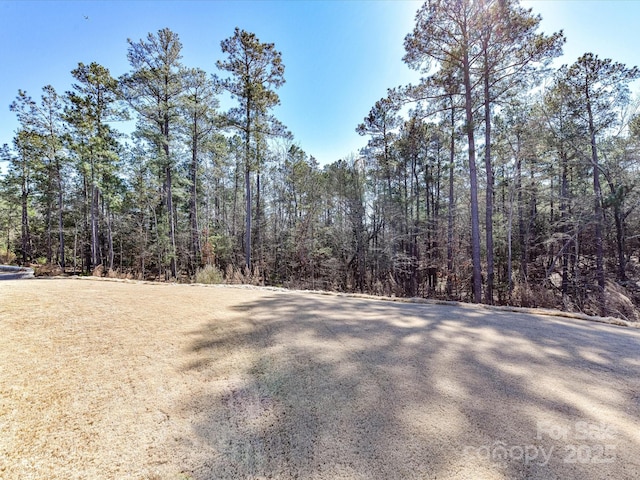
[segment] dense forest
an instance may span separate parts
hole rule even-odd
[[[166,27],[128,45],[129,72],[115,79],[105,65],[80,63],[72,72],[73,89],[61,94],[48,84],[36,98],[21,90],[9,108],[20,122],[11,145],[4,145],[0,154],[7,168],[0,182],[0,262],[38,265],[41,272],[104,275],[153,280],[246,283],[402,296],[434,297],[488,303],[550,306],[638,320],[634,304],[640,304],[640,188],[640,119],[629,85],[640,77],[639,70],[589,53],[558,69],[549,66],[562,52],[563,34],[539,34],[540,17],[513,0],[429,0],[417,11],[414,30],[406,35],[404,62],[422,75],[418,84],[394,87],[367,112],[357,130],[369,143],[358,153],[320,167],[273,114],[285,76],[283,56],[274,46],[239,28],[220,44],[224,60],[217,63],[214,73],[182,64],[180,36]],[[236,104],[226,112],[219,108],[220,95],[229,95]],[[135,121],[135,131],[126,135],[117,129],[123,120]]]

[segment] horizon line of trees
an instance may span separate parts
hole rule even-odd
[[[208,264],[225,273],[226,280],[404,296],[434,296],[488,303],[541,304],[610,315],[615,307],[606,299],[615,282],[637,296],[637,266],[640,247],[639,181],[640,159],[640,120],[628,86],[640,77],[639,70],[587,53],[571,65],[553,69],[549,63],[561,54],[564,36],[537,33],[541,18],[515,0],[427,0],[417,12],[414,30],[406,36],[404,62],[422,73],[420,83],[390,89],[387,96],[377,101],[356,131],[370,140],[362,152],[323,166],[294,142],[291,132],[271,113],[280,100],[276,90],[285,83],[282,56],[274,46],[239,28],[220,44],[226,59],[217,62],[218,74],[182,65],[179,35],[167,28],[138,41],[127,40],[130,71],[116,80],[104,65],[78,63],[72,89],[61,96],[48,84],[37,101],[21,90],[10,107],[20,124],[11,146],[3,146],[0,155],[9,167],[0,184],[0,254],[19,263],[42,262],[72,273],[113,272],[138,278],[191,279]],[[113,126],[116,122],[135,118],[136,130],[127,138]],[[218,98],[225,91],[237,102],[229,111],[220,112]]]

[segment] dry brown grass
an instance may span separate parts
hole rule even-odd
[[[188,419],[179,417],[177,399],[199,393],[198,373],[184,370],[186,366],[199,361],[199,356],[187,348],[198,329],[215,319],[222,328],[236,320],[242,330],[242,320],[228,308],[246,298],[259,298],[263,293],[226,289],[224,295],[213,295],[210,289],[161,284],[156,285],[89,280],[48,280],[10,281],[0,284],[0,402],[0,479],[136,478],[182,478],[170,448],[182,440]]]
[[[351,480],[570,478],[639,478],[640,466],[637,462],[640,377],[638,330],[471,306],[429,305],[382,301],[338,295],[316,295],[227,286],[214,287],[144,283],[90,278],[0,281],[0,479],[128,479],[143,480],[276,479]],[[559,452],[549,465],[503,464],[463,453],[466,446],[536,444],[536,423],[542,420],[569,427],[579,421],[615,427],[615,463],[603,465],[562,463],[564,444],[545,437],[543,445]]]

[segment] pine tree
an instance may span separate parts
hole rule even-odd
[[[476,83],[472,72],[479,65],[482,28],[478,24],[482,17],[482,3],[470,0],[451,1],[441,0],[427,0],[416,15],[416,24],[412,33],[405,38],[405,62],[413,68],[420,69],[429,77],[433,77],[442,69],[454,71],[460,75],[450,76],[451,80],[461,82],[462,103],[465,114],[465,128],[467,139],[468,162],[470,187],[471,229],[471,243],[473,271],[472,278],[473,300],[479,304],[482,299],[482,283],[480,229],[478,193],[478,178],[476,156],[476,121],[474,113],[477,105]]]
[[[201,158],[207,150],[207,144],[211,139],[216,126],[216,109],[219,103],[216,97],[216,88],[213,80],[202,69],[188,69],[183,72],[185,91],[181,101],[181,108],[184,118],[184,128],[191,154],[188,168],[190,184],[189,211],[190,239],[190,256],[189,265],[192,275],[202,262],[201,253],[202,248],[199,217],[199,175],[201,167]]]
[[[541,18],[520,7],[518,0],[487,1],[482,2],[482,14],[480,40],[481,61],[475,74],[482,82],[484,113],[484,150],[487,191],[485,196],[487,269],[485,303],[493,304],[494,276],[494,246],[493,231],[494,185],[493,160],[491,155],[492,143],[492,112],[494,103],[509,95],[515,90],[523,90],[531,84],[535,70],[560,54],[564,39],[561,32],[547,37],[537,32]]]
[[[220,70],[230,73],[232,77],[219,80],[219,86],[230,94],[240,105],[231,109],[227,114],[227,123],[241,132],[244,145],[244,168],[246,201],[245,266],[250,271],[251,269],[251,235],[252,201],[251,174],[257,167],[261,159],[256,154],[256,146],[261,135],[275,133],[282,130],[275,118],[269,115],[269,110],[281,103],[275,90],[284,84],[284,67],[280,52],[276,50],[274,43],[263,43],[252,33],[236,28],[232,36],[221,42],[222,52],[227,55],[226,61],[218,61],[217,65]]]
[[[121,78],[121,85],[126,99],[139,116],[139,135],[152,146],[159,176],[162,180],[162,194],[168,230],[168,249],[169,273],[172,278],[176,278],[178,273],[176,239],[176,214],[173,196],[173,185],[176,166],[176,159],[172,149],[178,131],[180,99],[184,91],[181,58],[182,45],[177,34],[165,27],[155,34],[149,33],[146,40],[133,41],[129,39],[128,59],[133,71]]]
[[[604,225],[603,198],[600,176],[601,166],[598,144],[598,138],[615,124],[616,110],[629,100],[629,83],[640,77],[640,70],[636,67],[630,68],[609,59],[601,59],[596,55],[588,53],[578,59],[566,72],[566,81],[575,114],[582,123],[588,135],[590,155],[588,157],[593,174],[594,212],[596,260],[596,275],[601,312],[606,315],[606,309],[604,293],[605,283],[603,232]]]
[[[119,88],[117,80],[111,77],[109,70],[94,62],[88,65],[81,63],[71,73],[76,81],[71,92],[67,92],[67,106],[65,110],[65,119],[72,129],[69,136],[70,148],[77,156],[77,167],[83,180],[83,209],[87,248],[85,253],[87,258],[86,265],[88,272],[103,262],[107,269],[113,269],[113,243],[111,227],[111,198],[117,188],[118,178],[116,172],[119,161],[117,135],[108,122],[126,119],[125,113],[118,105]],[[102,248],[100,237],[106,238],[106,248]],[[102,232],[101,226],[107,230]]]
[[[58,243],[57,254],[57,262],[64,270],[65,266],[64,205],[64,170],[66,166],[66,158],[63,146],[62,106],[58,94],[50,84],[43,88],[40,104],[37,103],[23,91],[19,91],[17,98],[10,106],[11,111],[15,111],[22,129],[29,138],[29,155],[40,158],[37,163],[43,197],[45,203],[46,243],[46,256],[48,264],[53,262],[53,228],[54,216],[57,216]]]

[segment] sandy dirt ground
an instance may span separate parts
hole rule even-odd
[[[406,304],[315,294],[226,287],[126,283],[90,280],[35,280],[0,281],[0,478],[5,479],[343,479],[638,479],[640,470],[640,330],[581,321],[460,306]]]

